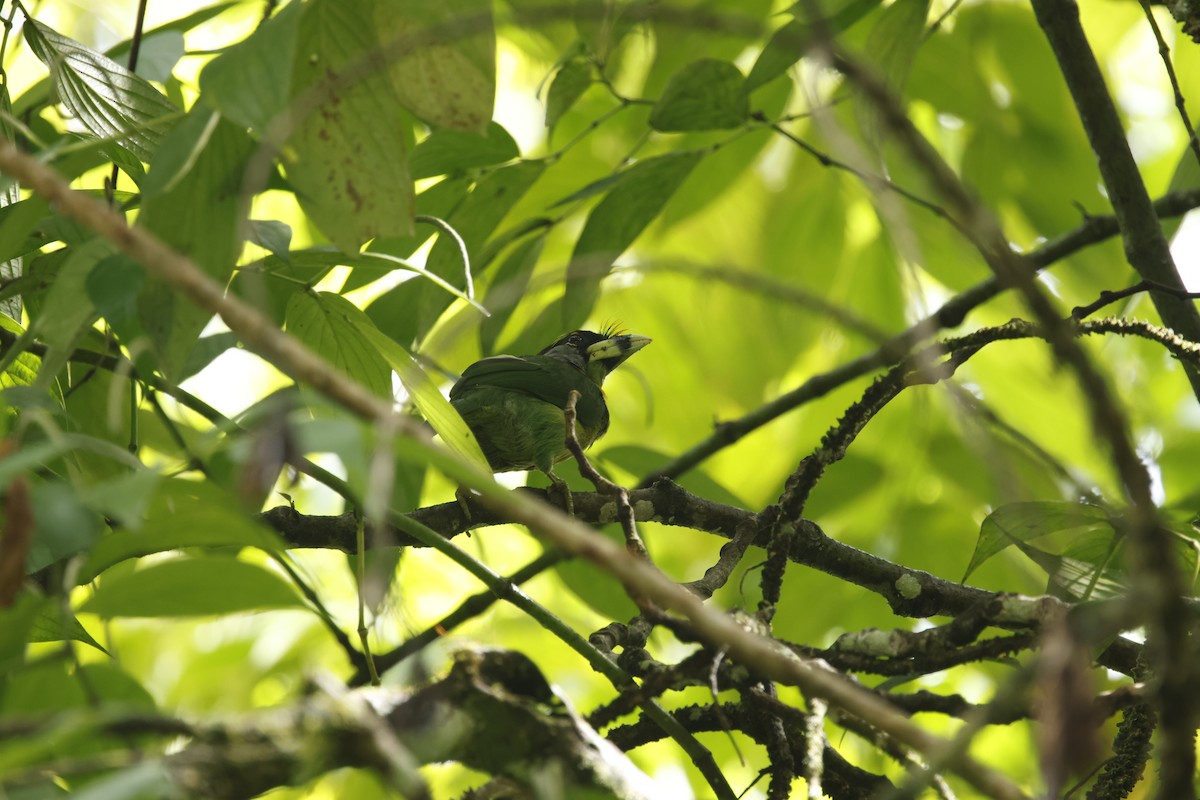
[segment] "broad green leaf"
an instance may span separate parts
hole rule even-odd
[[[102,54],[60,34],[36,20],[29,19],[24,30],[31,49],[50,71],[60,100],[96,137],[114,139],[140,159],[149,160],[180,111],[151,84]]]
[[[361,69],[364,57],[376,51],[379,45],[377,23],[382,0],[347,3],[337,0],[318,0],[303,6],[292,74],[293,98],[302,103],[299,111],[306,111],[285,148],[285,168],[302,207],[318,228],[343,251],[353,254],[368,240],[380,236],[410,234],[413,227],[413,188],[408,166],[404,129],[407,125],[397,90],[387,74],[376,69],[362,78],[352,70]],[[351,85],[340,85],[353,74]],[[308,108],[314,99],[320,105]]]
[[[970,562],[963,578],[964,582],[975,569],[987,560],[1013,544],[1025,543],[1056,532],[1080,528],[1111,529],[1112,523],[1107,512],[1102,507],[1081,503],[1046,501],[1012,503],[999,507],[985,518]]]
[[[441,0],[379,0],[374,4],[375,22],[384,51],[403,45],[401,52],[389,66],[387,73],[403,106],[433,127],[464,131],[482,132],[492,118],[496,75],[496,41],[490,1],[476,0],[448,3]]]
[[[477,133],[447,129],[436,130],[414,148],[409,157],[409,166],[414,180],[507,162],[520,156],[518,145],[507,131],[498,123],[489,122],[483,135]]]
[[[555,74],[547,91],[546,127],[552,130],[565,113],[569,110],[592,84],[592,69],[589,63],[581,58],[572,58],[564,63]]]
[[[620,180],[592,210],[576,243],[567,272],[567,283],[562,306],[563,330],[569,330],[578,326],[588,316],[598,297],[600,284],[617,259],[634,241],[658,214],[674,192],[703,156],[698,153],[676,153],[640,161],[622,172]]]
[[[364,337],[359,328],[360,322],[366,320],[365,314],[348,300],[339,295],[327,292],[316,293],[296,292],[289,302],[287,312],[287,331],[343,372],[380,397],[391,398],[391,370],[377,349]]]
[[[749,118],[749,100],[743,89],[744,78],[736,66],[728,62],[708,58],[695,61],[685,67],[672,78],[650,114],[649,125],[657,131],[668,132],[711,130],[734,128],[744,123]]]
[[[805,18],[798,16],[774,32],[763,49],[745,80],[744,91],[749,93],[768,83],[784,73],[804,55],[814,36],[814,25]],[[847,0],[822,20],[821,25],[830,36],[848,29],[880,4],[882,0]],[[792,13],[802,14],[805,7],[802,3],[795,6]]]
[[[291,95],[292,71],[303,4],[296,2],[287,5],[278,13],[258,27],[250,36],[235,44],[206,65],[200,76],[201,97],[204,101],[238,124],[263,133],[284,110]]]
[[[274,573],[256,565],[229,558],[182,558],[149,565],[129,574],[114,576],[101,581],[93,596],[78,609],[80,613],[94,613],[104,618],[125,617],[186,617],[219,615],[248,611],[284,608],[305,608],[304,604],[292,586]]]
[[[355,322],[363,336],[373,344],[396,372],[418,409],[438,434],[449,449],[468,462],[490,472],[490,467],[473,434],[457,412],[409,352],[379,330],[367,318],[355,318]]]
[[[226,284],[242,247],[241,232],[244,169],[254,145],[246,132],[207,108],[196,107],[163,143],[146,179],[142,208],[136,225],[152,232],[188,257],[218,283]],[[174,380],[212,313],[199,308],[161,281],[149,282],[138,298],[140,328],[117,328],[127,346],[144,331],[154,345],[159,369]]]
[[[164,482],[149,504],[139,530],[119,529],[100,538],[92,549],[78,576],[79,584],[87,583],[108,568],[128,559],[189,547],[253,547],[269,552],[281,552],[285,546],[281,539],[271,530],[256,520],[232,495],[210,482],[173,479]]]

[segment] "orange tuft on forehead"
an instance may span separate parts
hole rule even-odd
[[[620,323],[616,321],[611,321],[603,324],[599,332],[601,336],[607,339],[620,334],[625,333],[627,329],[620,327]]]

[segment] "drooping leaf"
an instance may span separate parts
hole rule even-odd
[[[567,272],[567,283],[563,300],[563,331],[577,327],[587,317],[599,294],[600,283],[607,275],[616,259],[626,250],[658,214],[674,192],[701,159],[699,153],[673,153],[638,162],[622,172],[616,184],[591,212],[576,243]]]
[[[744,78],[736,66],[728,62],[708,58],[695,61],[685,67],[672,78],[650,114],[649,125],[657,131],[668,132],[711,130],[734,128],[745,122],[749,116],[749,99],[743,90]]]
[[[296,292],[288,303],[287,316],[287,330],[293,335],[340,370],[379,396],[391,398],[390,368],[375,346],[364,337],[360,330],[360,322],[366,319],[365,314],[351,302],[337,294],[326,292],[315,293]]]
[[[207,64],[200,76],[201,98],[214,108],[242,126],[265,132],[278,115],[283,112],[291,95],[293,62],[295,55],[300,18],[304,6],[300,3],[289,3],[278,13],[258,27],[250,36],[229,48]]]
[[[998,508],[986,517],[982,525],[975,549],[964,576],[964,581],[980,565],[1013,544],[1028,542],[1056,532],[1079,528],[1111,528],[1112,524],[1107,512],[1098,506],[1081,503],[1046,501],[1033,501],[1007,504]]]
[[[408,351],[383,333],[368,319],[364,317],[353,320],[360,332],[384,357],[399,377],[418,409],[438,434],[449,449],[465,460],[486,471],[491,470],[474,435],[458,413]]]
[[[294,588],[276,574],[256,565],[229,558],[182,558],[146,566],[132,573],[113,576],[101,581],[94,594],[77,609],[83,613],[94,613],[104,618],[125,617],[178,617],[207,616],[259,610],[305,607]]]
[[[150,83],[109,58],[55,31],[37,20],[29,19],[25,28],[25,35],[31,49],[51,72],[59,99],[96,137],[114,139],[140,159],[149,160],[178,116],[180,110]]]
[[[388,74],[377,69],[362,77],[353,71],[362,67],[364,57],[380,47],[377,14],[381,1],[346,3],[336,0],[317,0],[302,7],[292,75],[292,99],[298,101],[297,113],[302,114],[285,150],[288,179],[295,185],[299,202],[312,221],[334,244],[347,253],[356,252],[364,242],[377,236],[409,234],[413,226],[413,187],[408,165],[404,128],[409,124],[401,108],[398,93]]]
[[[476,0],[447,3],[440,0],[377,0],[375,22],[384,48],[406,45],[387,71],[401,104],[415,115],[435,128],[482,133],[491,119],[495,94],[496,39],[490,3]]]

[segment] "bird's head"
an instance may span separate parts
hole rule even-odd
[[[596,384],[601,385],[606,377],[629,357],[652,341],[649,337],[606,330],[600,333],[584,330],[576,330],[561,337],[552,344],[540,351],[539,355],[561,358],[587,374]]]

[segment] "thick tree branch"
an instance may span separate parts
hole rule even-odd
[[[1032,0],[1033,9],[1057,60],[1097,159],[1099,169],[1118,221],[1127,260],[1143,279],[1180,290],[1184,287],[1137,165],[1133,157],[1122,122],[1109,93],[1103,75],[1084,33],[1076,0]],[[1194,305],[1170,293],[1152,292],[1151,296],[1165,324],[1189,340],[1200,341],[1200,317]],[[1194,391],[1200,399],[1200,368],[1184,366]]]

